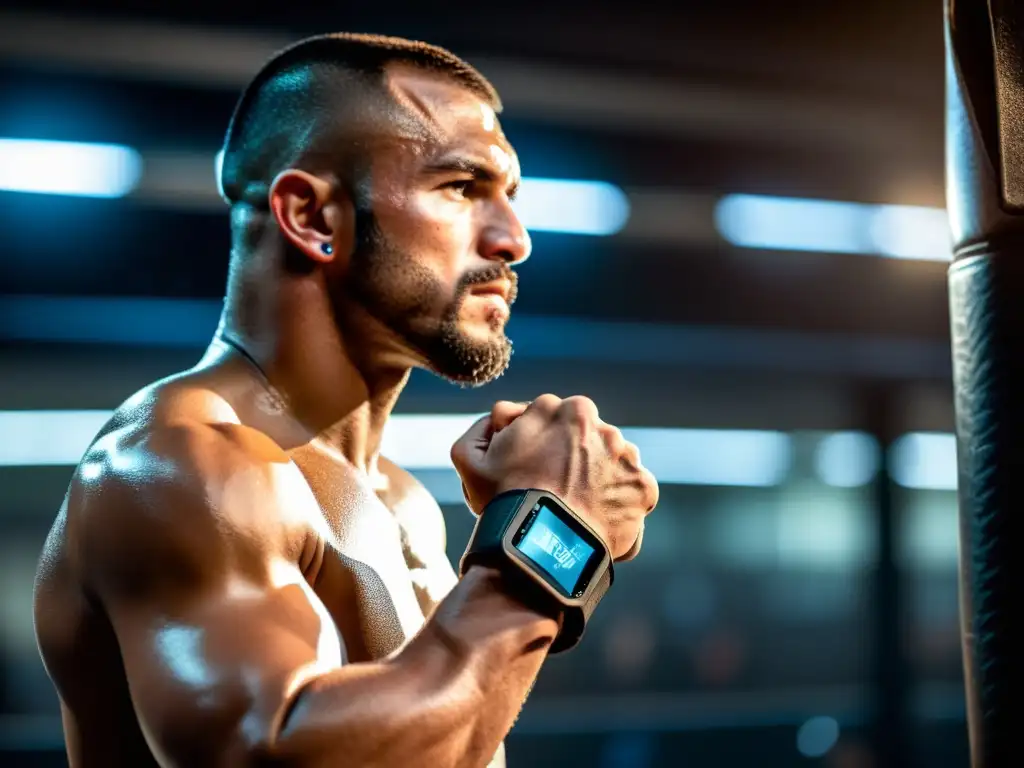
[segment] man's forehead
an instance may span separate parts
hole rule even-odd
[[[503,133],[497,116],[493,108],[469,89],[443,76],[408,67],[398,67],[388,72],[388,87],[399,103],[421,123],[433,146],[430,154],[448,154],[461,150],[467,153],[479,155],[479,159],[511,168],[518,168],[518,161],[512,148]]]

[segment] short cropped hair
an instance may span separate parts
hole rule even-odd
[[[491,83],[471,65],[442,47],[403,38],[353,33],[334,33],[304,39],[277,53],[262,67],[242,93],[231,118],[224,143],[219,189],[226,202],[265,206],[270,184],[279,172],[321,152],[334,155],[335,171],[346,172],[345,143],[347,125],[356,123],[365,110],[395,102],[385,88],[385,68],[393,64],[405,64],[442,75],[473,92],[498,113],[503,109],[498,95]],[[346,149],[356,155],[360,148],[352,146]]]

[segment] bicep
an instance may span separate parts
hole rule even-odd
[[[194,593],[187,599],[162,600],[155,596],[139,601],[108,601],[108,610],[117,635],[134,707],[153,750],[175,765],[235,762],[254,747],[271,739],[287,714],[288,703],[303,684],[313,677],[342,665],[340,641],[326,610],[295,569],[294,578],[263,584],[227,579]]]
[[[273,736],[293,694],[310,677],[341,665],[340,642],[334,624],[293,560],[283,554],[295,548],[280,522],[282,515],[268,468],[214,429],[185,429],[164,431],[151,439],[148,449],[109,463],[110,471],[81,494],[79,547],[85,584],[104,609],[114,629],[135,711],[152,749],[169,765],[236,764],[248,749]],[[116,466],[147,466],[146,481],[117,471]]]

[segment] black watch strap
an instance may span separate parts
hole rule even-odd
[[[607,568],[596,583],[588,598],[577,608],[563,610],[563,621],[561,630],[550,648],[549,653],[558,653],[572,648],[579,642],[583,635],[587,624],[591,616],[613,582],[613,569],[610,563]]]
[[[503,546],[503,538],[521,510],[525,500],[535,492],[529,490],[512,490],[498,495],[487,505],[479,517],[468,547],[460,563],[460,573],[464,574],[473,564],[491,567],[500,571],[518,596],[528,605],[543,613],[556,617],[563,616],[561,629],[548,653],[558,653],[574,647],[582,637],[590,617],[614,580],[614,570],[610,557],[607,567],[598,575],[582,599],[562,602],[555,598],[522,568],[510,563]]]

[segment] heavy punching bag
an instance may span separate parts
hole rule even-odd
[[[1024,699],[1024,625],[1016,624],[1024,610],[1024,57],[1024,0],[945,0],[947,102],[946,133],[947,200],[955,252],[949,279],[959,477],[961,626],[972,768],[1024,767],[1024,729],[1014,707]]]

